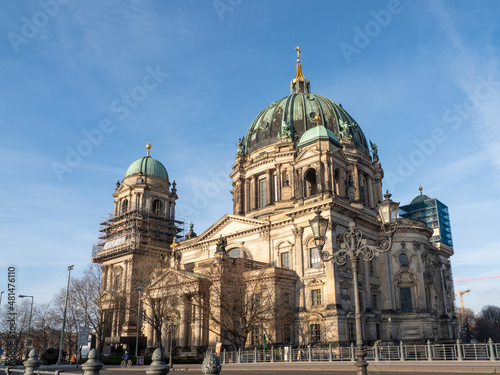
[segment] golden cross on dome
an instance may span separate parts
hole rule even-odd
[[[147,146],[146,144],[147,152],[147,156],[150,156],[150,150],[152,147],[149,141],[148,142]]]
[[[301,52],[298,45],[297,47],[294,48],[297,50],[297,61],[299,64],[300,60],[300,54]]]

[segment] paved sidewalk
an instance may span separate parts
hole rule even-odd
[[[378,373],[446,373],[469,374],[500,374],[500,361],[406,361],[402,362],[392,361],[370,361],[368,368],[369,372]],[[344,371],[352,374],[355,370],[354,362],[349,361],[341,362],[336,362],[296,362],[258,363],[228,364],[222,365],[222,374],[225,372],[253,372],[265,374],[267,372],[329,372],[337,372]],[[41,366],[39,370],[44,371],[53,371],[58,370],[67,373],[82,373],[81,364],[77,369],[75,365],[52,365],[50,366]],[[146,366],[134,366],[129,369],[124,369],[119,366],[103,366],[104,372],[121,373],[131,372],[132,373],[145,373]],[[196,373],[201,374],[201,364],[187,365],[174,365],[170,372],[187,373]]]
[[[443,361],[407,361],[403,362],[389,361],[380,361],[378,362],[369,362],[368,370],[372,372],[392,372],[415,373],[421,372],[432,373],[482,374],[500,374],[500,361],[455,361],[451,362]],[[354,362],[348,361],[344,362],[299,362],[259,363],[229,364],[222,365],[222,373],[229,371],[233,372],[238,371],[246,372],[250,371],[254,372],[263,373],[267,371],[301,371],[305,372],[346,371],[350,372],[355,370]],[[201,373],[201,364],[193,365],[175,365],[171,372],[194,372]],[[114,372],[123,371],[119,366],[105,366],[106,371],[110,371]],[[134,365],[132,369],[125,369],[130,371],[142,369]]]

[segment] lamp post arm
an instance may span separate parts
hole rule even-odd
[[[342,236],[342,241],[339,249],[335,251],[331,254],[327,251],[320,250],[321,259],[325,262],[332,261],[339,265],[343,265],[347,263],[347,258],[358,257],[366,261],[370,261],[381,253],[387,252],[391,249],[393,236],[394,231],[387,233],[389,235],[378,246],[367,244],[367,239],[363,238],[363,234],[356,226],[354,222],[351,222],[347,231]],[[332,242],[332,248],[333,246],[333,240]]]

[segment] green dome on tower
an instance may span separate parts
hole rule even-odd
[[[145,175],[154,176],[164,179],[168,181],[168,174],[166,169],[163,164],[159,161],[153,158],[149,154],[149,150],[151,149],[151,145],[148,142],[147,149],[147,155],[136,160],[129,166],[125,174],[125,178],[141,173]]]
[[[334,133],[321,125],[316,126],[316,127],[308,129],[302,136],[297,146],[297,148],[303,147],[308,145],[314,143],[319,140],[328,140],[334,144],[338,147],[342,147],[338,138]]]

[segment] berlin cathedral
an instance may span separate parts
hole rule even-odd
[[[383,195],[382,184],[384,174],[375,143],[369,145],[359,124],[342,106],[321,95],[312,93],[310,82],[304,77],[298,47],[296,75],[290,83],[290,95],[272,102],[261,110],[237,144],[234,166],[231,171],[233,210],[216,221],[203,233],[196,235],[192,227],[184,234],[175,215],[177,190],[164,165],[150,155],[151,144],[147,144],[147,155],[133,162],[114,189],[114,214],[101,224],[101,235],[93,251],[92,262],[102,264],[101,296],[98,301],[101,319],[106,323],[102,337],[106,345],[134,350],[138,336],[139,350],[161,347],[187,353],[202,352],[220,342],[229,349],[262,346],[263,334],[270,345],[323,345],[346,346],[355,341],[355,302],[359,301],[363,342],[368,343],[423,343],[427,341],[450,342],[457,339],[458,326],[454,311],[454,294],[450,257],[453,253],[452,243],[441,239],[440,228],[412,213],[411,208],[432,200],[421,193],[397,218],[389,249],[370,259],[360,259],[355,274],[348,260],[344,265],[324,260],[323,252],[336,253],[352,222],[363,235],[365,243],[379,246],[387,237],[377,208],[390,194]],[[310,222],[319,212],[328,222],[323,246],[318,246]]]

